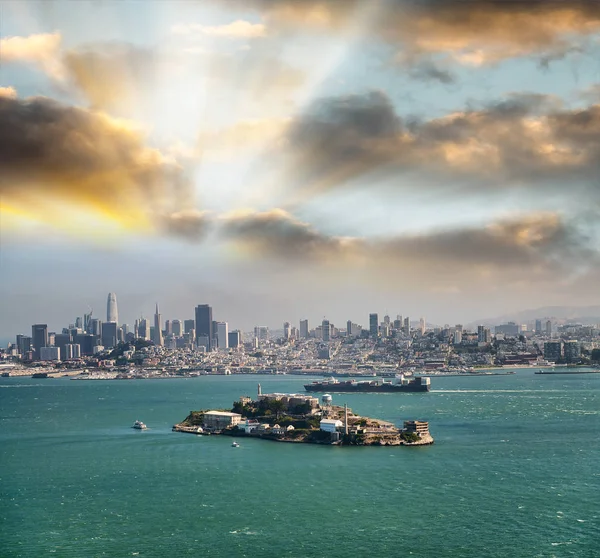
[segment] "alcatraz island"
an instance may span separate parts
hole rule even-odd
[[[263,394],[258,383],[257,400],[244,396],[234,403],[231,410],[211,410],[191,411],[184,421],[173,426],[173,431],[204,435],[224,435],[236,437],[253,437],[282,442],[358,446],[416,446],[433,444],[434,440],[429,432],[428,421],[406,420],[402,429],[389,422],[357,415],[346,406],[333,405],[331,395],[325,393],[320,400],[310,395],[277,393]]]

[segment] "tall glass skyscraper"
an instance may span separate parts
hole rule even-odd
[[[214,333],[213,328],[212,309],[213,308],[206,304],[198,305],[195,309],[195,317],[196,341],[198,346],[205,345],[208,351],[212,348],[212,344]],[[199,342],[202,337],[202,343]]]
[[[116,293],[109,293],[107,301],[107,322],[118,322],[118,315]]]

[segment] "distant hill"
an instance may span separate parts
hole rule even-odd
[[[487,318],[467,324],[470,326],[483,325],[489,326],[501,324],[510,321],[517,323],[524,323],[538,319],[551,319],[558,322],[566,323],[570,322],[573,323],[596,324],[600,323],[600,305],[594,306],[550,306],[520,311],[507,314],[491,318]]]

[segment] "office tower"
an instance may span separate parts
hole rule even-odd
[[[221,349],[225,349],[229,347],[228,330],[228,322],[217,322],[216,327],[217,346]]]
[[[235,330],[228,333],[228,341],[229,347],[234,349],[239,347],[242,343],[241,337],[241,333],[239,330]]]
[[[166,320],[165,325],[165,335],[168,336],[172,335],[173,331],[172,330],[172,321],[170,320]]]
[[[40,347],[40,360],[45,361],[60,361],[60,350],[58,347],[50,346]]]
[[[389,326],[391,324],[391,320],[389,315],[385,315],[384,318],[384,324]]]
[[[291,336],[291,326],[289,322],[284,322],[283,327],[283,332],[285,341],[286,340],[290,340]]]
[[[66,359],[65,355],[67,355],[66,346],[72,343],[73,336],[70,332],[65,334],[55,334],[55,340],[54,345],[60,349],[60,354]]]
[[[28,336],[20,335],[20,334],[16,336],[16,344],[18,349],[18,353],[23,356],[32,350],[32,338]]]
[[[322,340],[325,342],[329,342],[331,333],[330,324],[329,320],[324,319],[322,322],[321,330],[322,334]]]
[[[149,340],[150,338],[150,326],[147,319],[141,317],[138,323],[138,336],[140,339]]]
[[[371,313],[369,316],[369,330],[370,336],[375,337],[379,336],[378,335],[378,325],[379,327],[378,318],[378,314],[376,313]]]
[[[552,335],[552,322],[549,320],[547,320],[546,325],[546,335],[549,337],[553,336]]]
[[[478,337],[478,341],[479,343],[486,342],[486,337],[485,330],[486,330],[485,326],[481,325],[479,325],[477,331]]]
[[[34,359],[40,360],[41,354],[41,348],[48,346],[48,330],[46,324],[36,324],[32,326],[32,342],[34,353]]]
[[[122,324],[121,329],[122,329],[122,333],[124,338],[127,336],[130,331],[130,328],[128,324]]]
[[[80,358],[81,354],[80,345],[76,344],[66,344],[65,349],[64,356],[65,354],[64,360],[71,360]],[[62,352],[61,350],[61,354],[63,354]]]
[[[90,323],[91,318],[92,320],[92,312],[91,310],[89,314],[84,314],[83,327],[84,332],[89,333],[90,333],[89,329]]]
[[[204,345],[208,351],[212,348],[212,343],[214,335],[213,329],[212,308],[207,303],[202,305],[198,305],[195,309],[195,328],[197,344],[199,346]],[[203,339],[203,343],[200,343],[201,336]]]
[[[81,329],[83,329],[83,321],[81,317],[77,317],[75,323],[75,327]]]
[[[568,340],[564,342],[563,348],[564,354],[564,358],[567,363],[573,363],[578,362],[581,356],[581,346],[578,340]]]
[[[403,331],[404,335],[409,336],[410,336],[410,319],[408,316],[404,318],[404,322]]]
[[[107,301],[107,322],[118,322],[118,315],[116,293],[109,293]]]
[[[50,332],[49,331],[48,336],[47,346],[54,346],[55,342],[55,338],[56,334],[55,332]]]
[[[183,334],[183,329],[181,320],[176,319],[171,321],[172,334],[176,337],[181,337]]]
[[[98,337],[101,337],[102,333],[102,321],[99,319],[90,319],[89,326],[89,333],[90,333]]]
[[[453,343],[456,345],[457,344],[461,344],[462,342],[462,331],[460,330],[455,330],[453,339]]]
[[[422,335],[425,333],[426,327],[426,322],[425,317],[421,317],[419,322],[421,335]],[[462,333],[462,329],[461,327],[461,331]]]
[[[106,348],[113,348],[117,345],[118,339],[118,324],[115,322],[102,323],[102,330],[101,341],[102,345]]]
[[[195,330],[195,320],[193,319],[187,319],[189,320],[184,320],[184,333],[189,333]]]
[[[92,334],[80,334],[75,336],[72,343],[80,346],[80,350],[82,355],[89,356],[93,354],[93,348],[96,344],[97,337]]]
[[[305,319],[300,321],[300,337],[304,339],[307,339],[309,334],[309,324],[308,319]]]
[[[163,346],[163,341],[161,321],[161,316],[159,312],[159,308],[156,302],[156,309],[154,317],[154,334],[153,341],[156,346]]]
[[[267,341],[269,336],[269,328],[265,326],[255,326],[254,329],[254,337],[262,341]]]
[[[537,334],[541,334],[542,332],[542,320],[540,319],[536,319],[535,322],[535,333]]]

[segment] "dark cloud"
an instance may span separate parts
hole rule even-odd
[[[518,184],[524,187],[544,188],[565,180],[578,181],[595,196],[600,196],[597,186],[600,169],[600,104],[577,110],[567,110],[553,97],[534,94],[515,95],[496,103],[455,113],[436,119],[403,121],[395,112],[390,100],[381,92],[364,95],[318,100],[288,128],[285,176],[292,187],[309,192],[341,186],[367,174],[372,178],[390,179],[402,173],[416,172],[434,182],[449,179],[461,180],[465,188],[502,187]]]
[[[136,219],[147,219],[150,226],[155,214],[177,209],[180,200],[188,200],[190,196],[190,185],[176,161],[157,150],[144,145],[143,138],[137,130],[122,120],[115,120],[102,113],[65,105],[40,97],[23,100],[0,96],[0,190],[6,203],[37,209],[41,218],[52,210],[39,208],[44,204],[64,203],[98,211],[134,225]]]
[[[351,269],[367,271],[372,269],[424,271],[449,276],[467,278],[474,270],[520,277],[525,273],[554,273],[564,276],[600,269],[600,249],[597,236],[590,236],[579,225],[578,219],[567,219],[556,213],[529,214],[495,222],[484,227],[458,228],[419,234],[376,239],[342,238],[325,235],[280,209],[262,213],[250,213],[229,218],[224,223],[225,235],[240,246],[256,250],[263,258],[292,259],[299,261],[342,266],[351,264]],[[594,217],[600,219],[600,211],[594,211]]]
[[[196,242],[203,239],[211,223],[206,213],[195,210],[186,210],[162,216],[161,222],[166,233],[192,242]]]
[[[431,61],[424,60],[413,64],[409,71],[410,75],[412,78],[424,81],[437,81],[443,84],[448,85],[455,83],[456,79],[453,73],[448,70],[442,68],[437,64]]]

